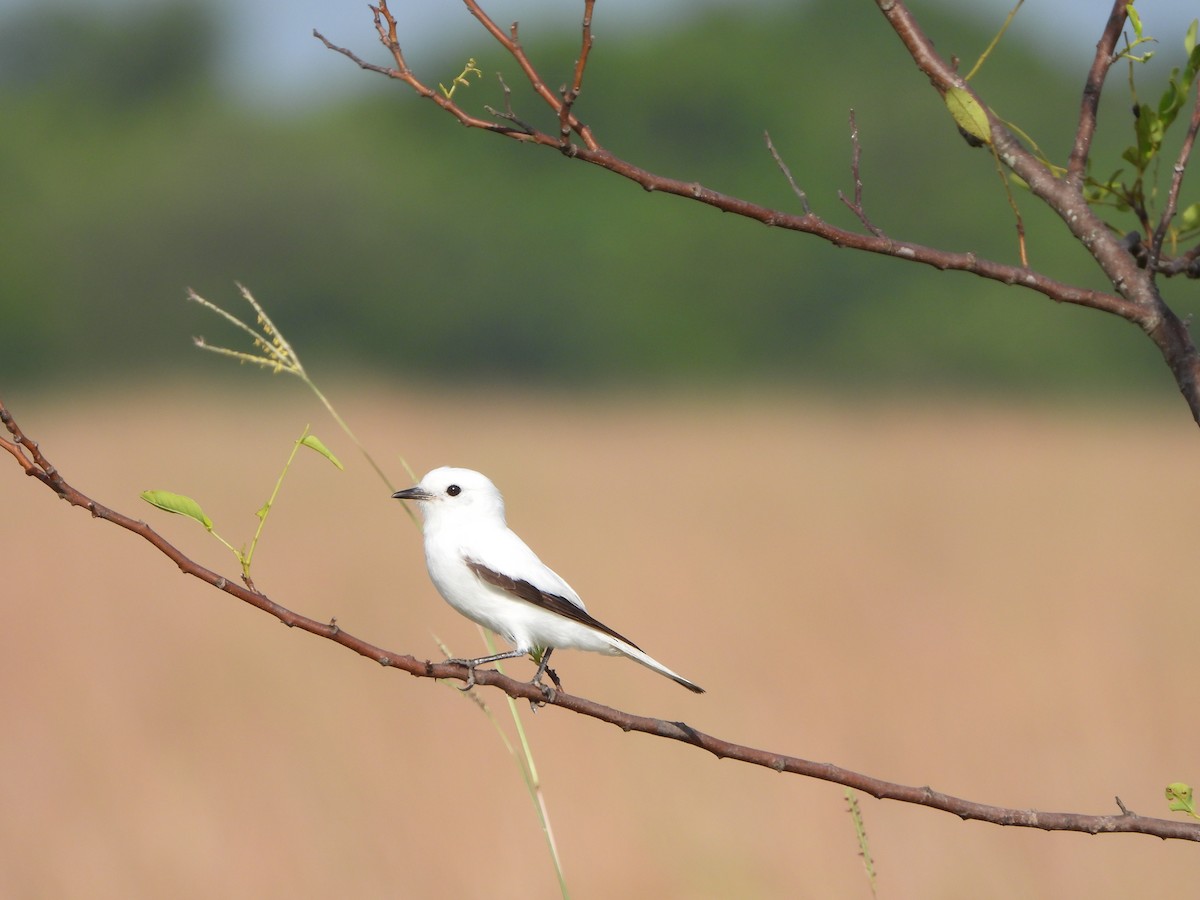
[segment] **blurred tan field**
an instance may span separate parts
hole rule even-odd
[[[728,739],[1006,806],[1115,813],[1114,795],[1139,814],[1166,816],[1164,784],[1200,780],[1196,702],[1198,436],[1181,402],[1156,411],[1024,409],[981,401],[863,406],[793,395],[590,397],[454,392],[399,393],[348,383],[327,391],[400,488],[410,483],[397,458],[404,453],[418,474],[441,463],[485,470],[506,494],[510,524],[581,593],[595,615],[710,692],[697,697],[631,662],[565,651],[554,660],[568,690],[626,710],[677,720]],[[0,895],[7,897],[554,897],[558,890],[533,810],[513,762],[478,708],[445,686],[383,669],[187,578],[142,540],[55,500],[4,456],[0,463],[0,543],[5,627],[0,638]],[[229,541],[242,544],[305,422],[348,464],[343,474],[308,452],[297,458],[257,551],[255,583],[279,603],[397,651],[440,659],[434,633],[463,655],[483,652],[477,630],[442,603],[425,576],[418,532],[350,444],[298,385],[271,381],[247,396],[243,386],[80,397],[4,396],[12,411],[70,482],[99,501],[145,520],[200,562],[236,577],[237,563],[195,523],[151,509],[136,496],[149,487],[193,495]],[[549,708],[525,717],[572,893],[577,898],[870,897],[841,787],[746,766]],[[962,822],[942,812],[860,797],[883,898],[1182,896],[1196,885],[1196,846],[1140,836],[1055,834]],[[508,727],[502,694],[478,691]]]

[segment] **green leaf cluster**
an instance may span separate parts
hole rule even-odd
[[[1197,21],[1193,20],[1185,35],[1183,43],[1187,58],[1185,66],[1172,68],[1166,86],[1156,104],[1135,102],[1133,108],[1135,142],[1121,152],[1121,158],[1130,168],[1119,168],[1104,180],[1089,179],[1087,190],[1090,203],[1110,206],[1121,212],[1134,211],[1145,226],[1153,209],[1157,191],[1155,174],[1166,139],[1181,110],[1187,103],[1200,66],[1200,49],[1197,45]],[[1200,235],[1200,203],[1193,203],[1181,209],[1170,236],[1175,241],[1186,240]],[[1129,51],[1134,45],[1152,40],[1144,35],[1140,18],[1131,4],[1129,12],[1136,39],[1126,48],[1124,55],[1129,61],[1131,90],[1134,94],[1134,63],[1147,61],[1153,54],[1135,56]]]

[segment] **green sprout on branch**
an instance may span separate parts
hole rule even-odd
[[[1187,56],[1186,65],[1171,69],[1167,86],[1156,104],[1139,101],[1134,82],[1134,62],[1146,62],[1153,54],[1148,52],[1139,56],[1130,52],[1132,48],[1154,40],[1143,34],[1140,19],[1130,4],[1128,11],[1135,39],[1128,42],[1121,56],[1129,61],[1129,84],[1133,101],[1135,142],[1123,151],[1121,158],[1131,169],[1131,177],[1125,177],[1126,167],[1118,168],[1105,180],[1088,177],[1086,196],[1090,204],[1109,207],[1119,212],[1133,212],[1148,231],[1151,211],[1157,196],[1155,182],[1165,138],[1186,103],[1200,69],[1200,49],[1197,45],[1197,21],[1193,20],[1186,32],[1183,43]],[[1180,241],[1200,235],[1200,203],[1194,203],[1180,210],[1178,219],[1169,226],[1167,237],[1173,247]]]
[[[235,555],[242,569],[243,580],[250,588],[254,589],[251,573],[252,560],[266,522],[267,517],[278,496],[284,479],[300,447],[305,446],[322,455],[340,470],[345,467],[306,426],[301,436],[296,440],[285,464],[267,501],[256,513],[259,522],[249,547],[237,548],[215,531],[212,520],[206,515],[198,503],[190,497],[165,490],[149,490],[141,492],[140,497],[152,505],[165,511],[186,516],[198,522],[215,538]]]
[[[458,86],[469,87],[469,82],[467,78],[468,74],[475,74],[478,78],[482,78],[483,74],[477,66],[475,58],[469,58],[462,72],[452,80],[450,88],[439,82],[439,87],[446,99],[451,100]]]
[[[1135,62],[1144,63],[1149,61],[1154,55],[1154,51],[1148,51],[1139,56],[1132,52],[1135,48],[1147,43],[1157,43],[1156,39],[1144,35],[1140,15],[1135,8],[1134,3],[1130,3],[1125,6],[1128,19],[1134,31],[1134,39],[1131,43],[1126,36],[1126,45],[1117,58],[1127,59],[1131,63]]]
[[[1191,786],[1182,782],[1176,782],[1168,785],[1165,789],[1165,796],[1168,802],[1168,808],[1172,811],[1184,812],[1193,818],[1200,819],[1200,814],[1193,799],[1193,792]]]

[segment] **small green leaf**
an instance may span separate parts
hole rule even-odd
[[[270,508],[270,503],[268,502],[261,507],[256,513],[256,517],[263,521],[269,512]]]
[[[1185,34],[1184,46],[1190,57],[1197,45],[1197,31],[1200,20],[1193,19],[1188,28]]]
[[[1180,215],[1180,229],[1183,231],[1189,231],[1200,226],[1200,202],[1194,203],[1183,209]]]
[[[1183,76],[1186,83],[1189,87],[1191,83],[1195,78],[1200,69],[1200,47],[1194,47],[1189,53],[1187,65],[1185,66]],[[1194,20],[1193,25],[1196,24]]]
[[[1174,68],[1171,73],[1168,84],[1159,102],[1159,114],[1163,122],[1163,128],[1169,127],[1174,120],[1178,112],[1187,101],[1187,95],[1190,85],[1184,85],[1179,80],[1179,68]]]
[[[140,497],[147,502],[156,507],[165,511],[190,517],[198,522],[207,530],[211,531],[213,524],[196,501],[189,497],[183,495],[161,490],[149,490],[141,493]]]
[[[1135,38],[1140,39],[1142,36],[1142,26],[1140,16],[1132,3],[1126,5],[1126,11],[1129,19],[1134,31]]]
[[[1128,148],[1122,156],[1142,173],[1161,148],[1165,125],[1158,113],[1147,104],[1143,104],[1139,108],[1135,126],[1135,131],[1138,143],[1136,147]]]
[[[956,123],[963,131],[985,144],[991,144],[990,125],[984,107],[967,91],[953,86],[945,93],[944,102]]]
[[[300,443],[319,453],[327,459],[340,470],[344,470],[344,466],[340,462],[328,448],[313,434],[309,434],[301,439]]]
[[[1165,794],[1170,810],[1184,812],[1195,818],[1200,818],[1193,800],[1193,794],[1191,786],[1182,782],[1176,782],[1168,785],[1165,790]]]

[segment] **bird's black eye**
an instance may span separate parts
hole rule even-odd
[[[461,488],[456,484],[452,484],[447,487],[446,492],[449,496],[453,497],[459,495],[461,492]]]

